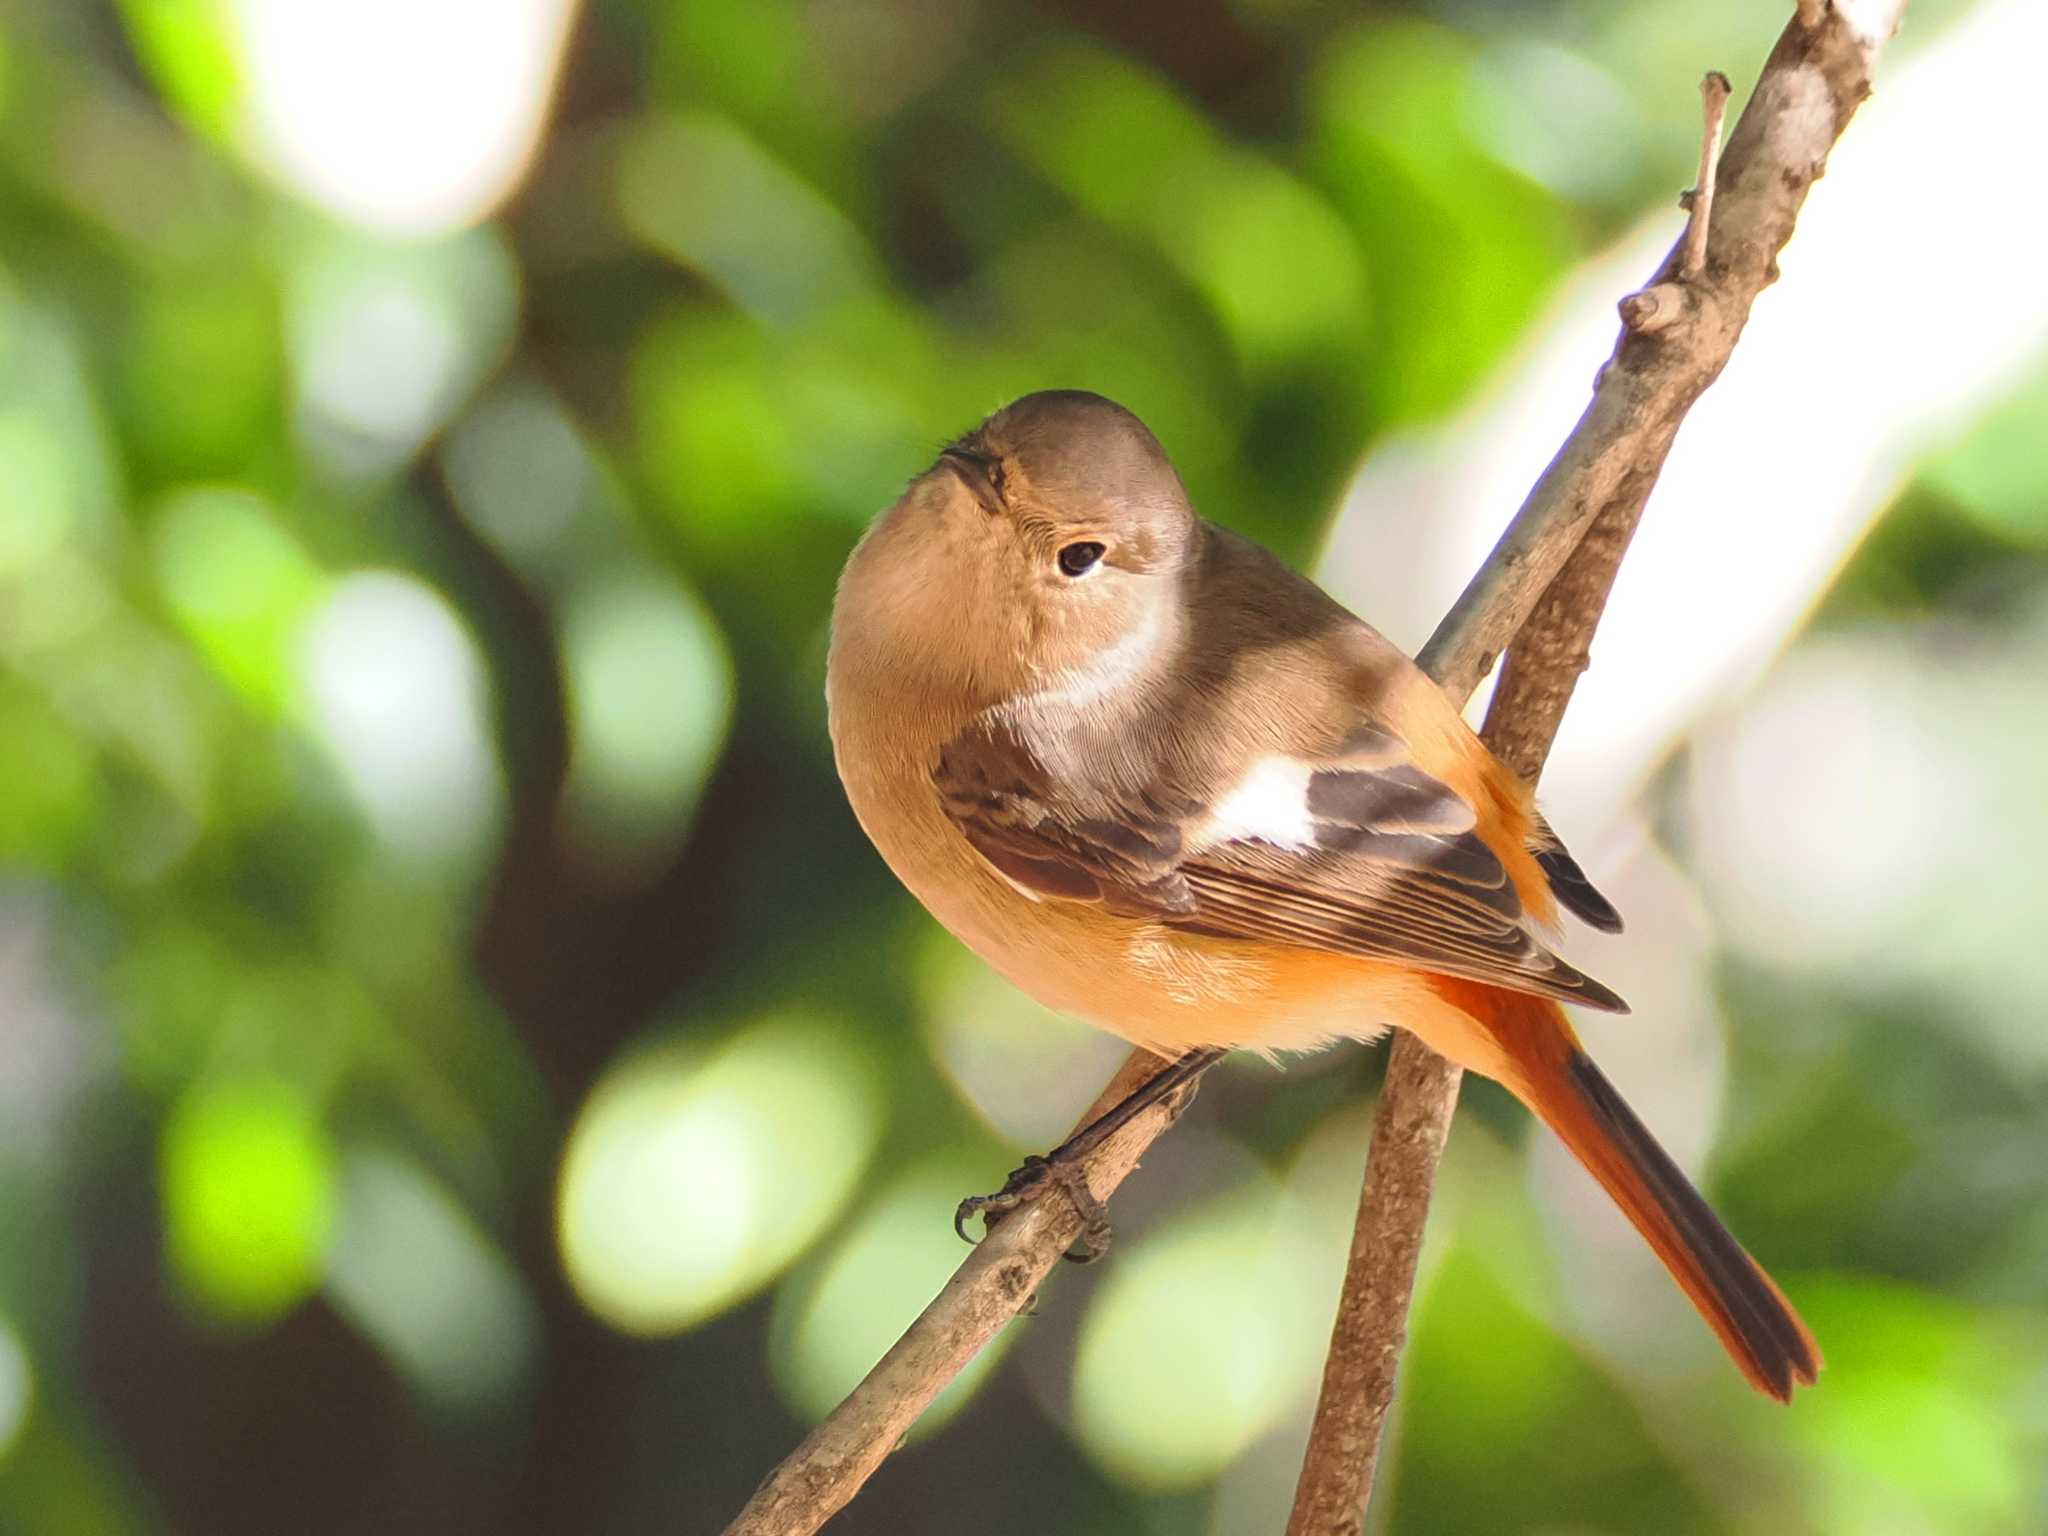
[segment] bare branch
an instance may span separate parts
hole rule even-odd
[[[1006,1217],[971,1253],[937,1296],[854,1390],[777,1466],[727,1530],[726,1536],[784,1536],[815,1531],[854,1496],[934,1399],[1007,1322],[1029,1306],[1040,1284],[1080,1233],[1083,1222],[1070,1199],[1052,1198],[1035,1201]],[[1089,1187],[1099,1200],[1107,1200],[1155,1139],[1170,1125],[1176,1108],[1168,1103],[1147,1110],[1097,1148],[1084,1165]],[[1169,1064],[1141,1049],[1130,1055],[1078,1123],[1088,1125]]]
[[[1687,288],[1675,282],[1658,283],[1623,298],[1618,305],[1620,316],[1628,330],[1641,334],[1649,334],[1669,328],[1685,316]]]
[[[1732,88],[1726,76],[1718,71],[1710,71],[1702,78],[1701,89],[1704,107],[1704,126],[1696,184],[1689,201],[1689,214],[1679,271],[1681,278],[1689,281],[1697,278],[1704,268],[1720,150],[1722,129],[1726,107]]]
[[[1456,1106],[1463,1070],[1403,1030],[1394,1034],[1368,1152],[1366,1172],[1340,1304],[1286,1536],[1360,1532],[1406,1337],[1406,1324],[1437,1168]]]
[[[1452,697],[1465,698],[1502,640],[1514,637],[1483,735],[1496,754],[1533,782],[1589,656],[1592,636],[1639,518],[1685,412],[1724,367],[1756,296],[1776,275],[1775,260],[1834,141],[1868,90],[1877,50],[1894,29],[1903,0],[1888,0],[1889,16],[1866,4],[1853,27],[1836,6],[1810,25],[1804,7],[1776,45],[1717,171],[1715,152],[1728,89],[1725,77],[1708,75],[1700,181],[1685,234],[1650,285],[1622,303],[1624,329],[1592,402],[1483,569],[1421,655]],[[1355,1536],[1362,1529],[1399,1366],[1432,1188],[1462,1074],[1405,1032],[1396,1038],[1377,1114],[1350,1258],[1287,1536]],[[1542,564],[1543,598],[1525,619],[1503,590],[1508,570],[1521,580]]]
[[[1894,27],[1905,0],[1837,0],[1814,28],[1794,23],[1780,37],[1722,153],[1717,171],[1717,214],[1707,229],[1706,269],[1700,279],[1679,283],[1677,246],[1638,296],[1671,315],[1644,335],[1622,335],[1581,420],[1537,482],[1493,553],[1417,657],[1453,698],[1466,698],[1521,626],[1530,606],[1603,508],[1628,495],[1643,466],[1659,467],[1680,418],[1725,364],[1756,294],[1777,277],[1775,262],[1833,142],[1867,92],[1877,52]]]
[[[1677,247],[1641,295],[1643,315],[1671,315],[1624,333],[1581,421],[1419,659],[1454,699],[1467,698],[1598,520],[1617,562],[1684,411],[1721,370],[1756,293],[1775,276],[1774,260],[1832,140],[1865,93],[1877,43],[1891,26],[1848,27],[1838,0],[1818,23],[1787,30],[1726,146],[1702,274],[1681,281]],[[1081,1220],[1067,1200],[1047,1199],[1012,1214],[988,1236],[865,1379],[769,1476],[727,1531],[727,1536],[808,1536],[852,1498],[943,1388],[1031,1298],[1080,1230]],[[1305,1532],[1356,1530],[1400,1351],[1431,1182],[1456,1092],[1458,1072],[1403,1035],[1394,1048],[1373,1142],[1365,1201],[1324,1391],[1367,1406],[1343,1435],[1320,1407],[1312,1457],[1341,1474]],[[1084,1165],[1091,1190],[1106,1200],[1172,1119],[1163,1105],[1140,1116],[1097,1149]],[[1566,655],[1575,678],[1584,644],[1540,618],[1521,642],[1501,690],[1554,689],[1556,662],[1521,658]],[[1085,1125],[1165,1065],[1143,1051],[1133,1053],[1080,1122]],[[1488,728],[1496,750],[1527,772],[1547,748],[1547,730]],[[1559,620],[1576,625],[1583,601],[1559,586]],[[1517,722],[1553,707],[1512,704]],[[1894,18],[1903,0],[1866,0],[1864,12],[1882,4]],[[1339,1365],[1361,1355],[1370,1369]],[[1375,1254],[1395,1261],[1374,1272]],[[1345,1319],[1376,1318],[1370,1329]]]

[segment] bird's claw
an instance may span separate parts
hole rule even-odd
[[[1050,1163],[1040,1155],[1026,1156],[1022,1165],[1011,1173],[1000,1190],[990,1194],[966,1197],[957,1205],[955,1217],[955,1230],[964,1242],[977,1242],[967,1231],[967,1223],[977,1214],[983,1217],[985,1231],[990,1230],[1006,1215],[1037,1198],[1049,1175]]]
[[[1062,1189],[1083,1221],[1082,1230],[1065,1256],[1071,1262],[1090,1263],[1106,1254],[1114,1237],[1105,1205],[1090,1189],[1084,1171],[1078,1164],[1031,1155],[1010,1175],[999,1192],[962,1199],[955,1211],[955,1231],[964,1241],[975,1242],[966,1225],[976,1215],[981,1215],[986,1233],[1013,1212],[1041,1198],[1049,1184]]]

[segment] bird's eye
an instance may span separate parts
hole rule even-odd
[[[1084,574],[1097,563],[1105,552],[1105,547],[1101,542],[1081,541],[1064,546],[1058,551],[1057,560],[1060,570],[1069,578],[1077,578]]]

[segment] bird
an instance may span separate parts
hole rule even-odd
[[[1559,1137],[1641,1233],[1751,1385],[1782,1402],[1815,1381],[1823,1356],[1808,1326],[1589,1058],[1563,1006],[1626,1012],[1622,999],[1552,949],[1560,910],[1609,932],[1622,922],[1540,814],[1528,785],[1489,751],[1433,681],[1399,648],[1271,552],[1197,513],[1167,453],[1138,416],[1097,393],[1050,389],[1017,399],[947,446],[870,525],[844,566],[833,607],[825,689],[834,759],[853,813],[889,868],[942,925],[1025,994],[1175,1062],[1185,1080],[1228,1051],[1296,1052],[1404,1028],[1456,1064],[1500,1082]],[[1049,1160],[1035,1157],[1012,1183],[1040,1184]],[[993,1196],[962,1208],[1006,1208]]]

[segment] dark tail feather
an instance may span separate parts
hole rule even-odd
[[[1610,1194],[1655,1251],[1755,1388],[1786,1402],[1797,1385],[1812,1385],[1823,1362],[1816,1340],[1777,1286],[1730,1234],[1691,1183],[1585,1053],[1574,1047],[1559,1068],[1555,1088],[1530,1094],[1531,1105]]]
[[[1534,855],[1546,878],[1553,894],[1562,906],[1596,929],[1612,933],[1622,932],[1623,921],[1618,911],[1606,897],[1594,887],[1570,853],[1560,844],[1533,849]]]

